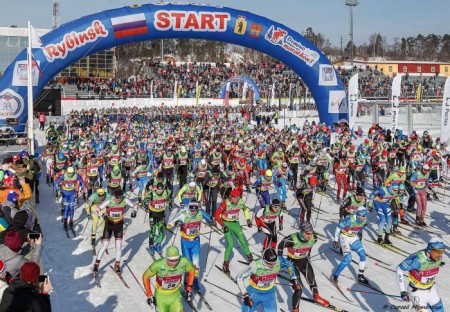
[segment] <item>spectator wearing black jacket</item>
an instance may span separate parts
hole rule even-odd
[[[48,278],[39,286],[38,280],[40,272],[39,266],[33,262],[27,262],[20,268],[20,278],[13,280],[9,286],[4,292],[0,304],[0,312],[20,311],[23,312],[51,312],[51,307],[49,293],[52,289],[52,285]]]

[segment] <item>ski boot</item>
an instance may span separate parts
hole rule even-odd
[[[439,200],[439,199],[436,193],[433,193],[433,199],[435,200]]]
[[[400,223],[405,225],[409,225],[409,222],[403,217],[401,217],[400,222]]]
[[[100,261],[101,260],[96,260],[94,264],[93,269],[92,269],[94,274],[97,274],[98,272]]]
[[[396,235],[401,235],[401,233],[398,229],[398,225],[393,225],[392,230],[391,228],[391,233],[389,234]]]
[[[163,251],[162,248],[161,244],[159,243],[157,243],[156,246],[156,252],[160,255],[162,256]]]
[[[323,298],[317,293],[316,292],[313,296],[314,301],[325,307],[329,306],[330,305],[329,301],[328,301]]]
[[[222,270],[223,270],[225,274],[230,274],[229,265],[229,261],[224,261],[223,263]]]
[[[378,235],[378,236],[377,240],[378,244],[382,244],[383,242],[383,240],[382,235]]]
[[[419,225],[423,226],[427,226],[427,225],[424,221],[423,217],[420,217],[420,222],[421,224]]]
[[[370,285],[369,281],[365,278],[364,274],[360,271],[358,275],[358,282],[365,285]]]
[[[432,201],[431,195],[428,193],[427,193],[426,197],[428,201]]]
[[[148,251],[152,256],[155,255],[155,247],[153,245],[149,245]]]
[[[63,225],[66,230],[68,227],[67,219],[64,218],[63,221]]]
[[[338,284],[338,276],[332,273],[332,275],[330,277],[330,281],[335,284]]]
[[[118,274],[120,275],[122,273],[120,267],[120,261],[115,261],[114,267],[114,271]]]
[[[253,258],[253,254],[249,253],[251,254],[247,255],[247,259],[250,264],[254,259]]]
[[[69,221],[69,225],[72,229],[74,225],[74,224],[73,220],[71,220]]]
[[[384,242],[384,244],[388,245],[392,245],[392,243],[389,239],[389,235],[390,235],[389,233],[385,233]]]
[[[416,225],[421,226],[422,226],[422,224],[421,217],[416,217],[416,222],[415,220]]]

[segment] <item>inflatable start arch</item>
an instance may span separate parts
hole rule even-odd
[[[329,61],[323,53],[298,33],[287,27],[264,17],[247,12],[217,6],[171,3],[154,3],[156,4],[136,5],[114,9],[83,17],[65,24],[43,36],[41,40],[43,48],[33,48],[33,55],[43,74],[39,75],[38,69],[33,71],[33,96],[37,96],[51,78],[67,67],[84,57],[94,53],[120,45],[138,41],[178,38],[187,38],[220,41],[247,47],[267,54],[285,63],[302,78],[312,93],[318,108],[320,120],[328,124],[343,119],[348,120],[348,109],[344,86]],[[15,131],[23,131],[27,118],[27,79],[26,74],[27,60],[25,48],[8,68],[0,79],[0,126],[6,124],[6,118],[18,118],[20,124],[15,127]]]
[[[219,96],[219,98],[225,98],[226,94],[227,88],[228,83],[233,84],[243,84],[247,83],[249,88],[253,90],[254,94],[254,99],[257,101],[261,99],[261,97],[258,86],[257,86],[253,80],[248,77],[236,76],[233,77],[228,79],[227,79],[223,86],[222,87]]]

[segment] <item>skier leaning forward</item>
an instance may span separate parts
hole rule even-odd
[[[112,198],[106,200],[98,206],[95,212],[97,215],[102,217],[105,221],[105,226],[103,234],[103,245],[97,256],[93,269],[94,273],[98,273],[98,269],[101,259],[109,244],[109,242],[113,234],[115,238],[116,252],[116,259],[114,269],[117,273],[120,273],[120,262],[122,250],[123,228],[125,212],[125,208],[127,205],[132,207],[134,211],[130,214],[132,218],[136,218],[138,206],[133,203],[128,199],[125,198],[123,190],[119,188],[115,190]],[[105,209],[104,213],[101,212]]]
[[[286,247],[287,249],[288,260],[293,263],[301,287],[295,290],[294,291],[292,302],[292,312],[299,312],[299,306],[302,293],[303,285],[301,284],[300,273],[304,276],[313,294],[314,301],[324,306],[329,306],[330,303],[319,295],[318,289],[313,269],[309,258],[312,248],[316,241],[312,224],[306,220],[301,226],[300,232],[286,236],[278,245],[278,255],[283,256],[283,251]]]
[[[238,189],[232,189],[229,199],[223,201],[214,216],[217,222],[222,226],[226,242],[226,248],[224,257],[223,270],[226,274],[230,274],[229,265],[229,261],[231,256],[231,252],[233,248],[233,240],[232,233],[236,236],[249,262],[253,262],[253,256],[250,251],[248,243],[242,231],[242,228],[239,222],[239,212],[243,210],[248,227],[252,228],[252,223],[250,219],[248,208],[240,197],[241,193]]]
[[[264,250],[262,258],[257,259],[236,276],[238,286],[242,293],[244,298],[244,304],[242,308],[242,312],[250,312],[255,311],[257,306],[261,304],[265,312],[274,312],[278,311],[277,306],[277,300],[275,290],[275,285],[278,273],[284,268],[287,269],[291,277],[292,287],[294,291],[299,289],[300,285],[295,272],[292,262],[283,257],[277,255],[276,251],[272,247]]]
[[[195,268],[195,277],[193,283],[193,287],[195,291],[199,291],[200,287],[198,279],[200,265],[199,261],[200,249],[200,230],[203,218],[209,223],[211,223],[211,217],[202,209],[200,209],[200,203],[194,200],[189,203],[188,208],[179,212],[167,225],[168,230],[174,226],[180,225],[181,229],[181,242],[182,254],[192,262]],[[185,276],[185,287],[188,279]]]
[[[153,262],[144,273],[142,278],[147,297],[147,303],[151,306],[157,306],[159,312],[170,312],[174,311],[178,312],[183,310],[180,287],[181,287],[181,282],[184,274],[187,273],[186,299],[191,302],[192,296],[192,285],[194,278],[194,273],[195,269],[191,262],[184,256],[180,256],[178,248],[174,246],[167,247],[166,258],[161,258]],[[150,278],[156,275],[155,294],[153,294],[151,287]]]
[[[428,307],[433,312],[444,312],[444,306],[436,289],[435,280],[441,266],[445,264],[442,260],[445,247],[444,242],[439,237],[432,237],[429,242],[427,248],[419,251],[410,255],[401,263],[397,267],[397,279],[401,293],[401,297],[403,301],[410,301],[413,297],[413,308],[417,311],[428,311]],[[408,291],[406,291],[403,280],[403,275],[407,270],[409,273],[409,280]]]

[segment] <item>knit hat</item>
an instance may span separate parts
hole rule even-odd
[[[7,196],[7,200],[14,203],[18,203],[17,202],[19,198],[19,194],[18,196],[17,192],[11,190],[11,192],[10,190]]]
[[[0,261],[0,278],[4,278],[6,275],[6,265],[1,259]]]
[[[25,262],[20,269],[20,278],[24,281],[28,283],[33,283],[37,282],[40,274],[40,268],[36,263],[32,262]]]
[[[13,251],[15,252],[19,252],[22,246],[23,242],[23,241],[19,233],[15,231],[8,231],[6,234],[5,241],[5,245]]]

